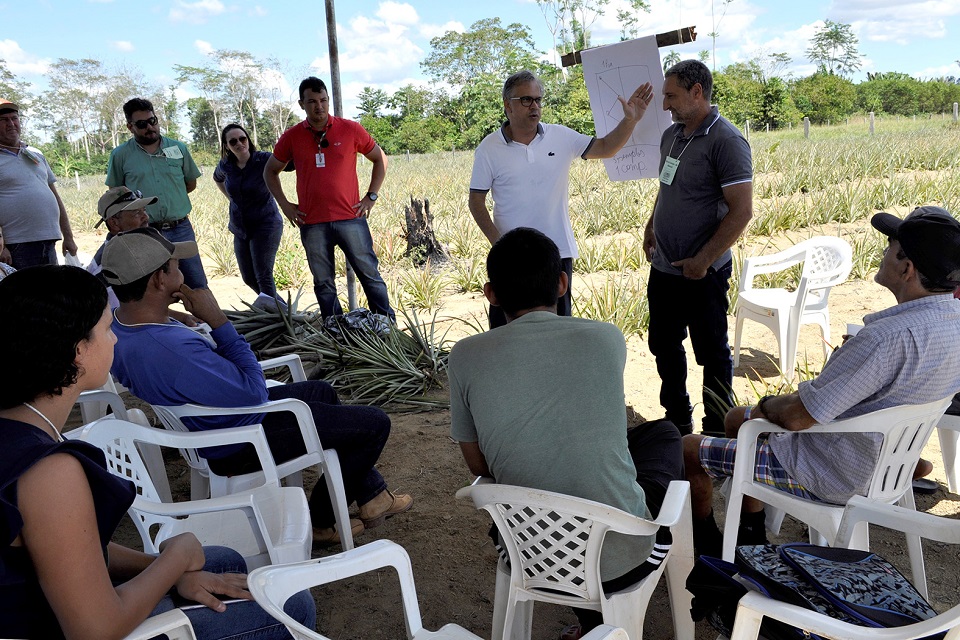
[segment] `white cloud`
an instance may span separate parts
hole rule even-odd
[[[412,39],[417,32],[411,30],[410,25],[371,18],[361,15],[350,19],[346,26],[341,25],[338,30],[339,54],[341,74],[350,74],[367,84],[376,84],[391,81],[399,76],[408,75],[415,69],[426,52]],[[322,75],[329,76],[329,56],[320,56],[309,65]],[[385,5],[400,6],[395,3],[381,3],[379,13],[383,13]]]
[[[913,74],[914,77],[922,80],[935,79],[943,77],[956,77],[960,76],[960,67],[955,63],[933,67],[927,67]]]
[[[268,15],[268,11],[260,5],[256,5],[249,11],[249,15],[253,17],[264,17]]]
[[[50,64],[49,59],[43,58],[25,51],[21,48],[18,42],[8,39],[0,40],[0,59],[4,60],[9,71],[15,75],[41,75],[47,72]]]
[[[831,19],[853,25],[854,30],[861,39],[880,42],[891,42],[901,45],[905,45],[916,39],[943,39],[947,33],[944,19],[960,15],[960,3],[950,0],[835,0],[832,6]]]
[[[421,36],[428,40],[438,36],[441,36],[450,31],[454,31],[460,33],[466,32],[466,28],[460,21],[450,21],[441,25],[435,24],[421,24],[418,29]]]
[[[206,22],[211,18],[221,14],[227,9],[221,0],[197,0],[193,2],[189,2],[185,0],[176,0],[168,15],[171,22],[185,22],[195,24],[202,24]]]
[[[116,50],[123,52],[133,52],[135,49],[134,45],[129,41],[114,41],[110,43],[110,46]]]
[[[206,55],[213,53],[215,49],[210,42],[198,39],[194,41],[194,46],[201,54]]]
[[[380,4],[375,15],[386,23],[392,23],[408,25],[415,25],[419,23],[420,19],[414,7],[409,4],[396,2],[388,0]]]

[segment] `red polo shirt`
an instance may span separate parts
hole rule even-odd
[[[297,180],[298,209],[306,214],[305,224],[311,224],[356,218],[353,206],[360,201],[356,154],[369,154],[376,145],[375,141],[361,125],[351,120],[329,116],[325,137],[329,144],[324,148],[319,147],[320,132],[316,132],[306,120],[285,131],[275,146],[273,155],[282,162],[294,161]],[[317,154],[322,154],[322,166],[318,166]]]

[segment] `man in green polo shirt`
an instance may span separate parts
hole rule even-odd
[[[171,242],[197,241],[188,216],[192,208],[188,194],[194,190],[201,172],[193,160],[185,143],[161,135],[152,103],[144,98],[133,98],[123,105],[128,129],[134,137],[112,150],[108,163],[106,183],[109,187],[125,186],[133,191],[156,195],[159,201],[146,207],[150,225],[157,229]],[[180,261],[180,269],[187,285],[193,288],[206,288],[207,282],[200,255]]]

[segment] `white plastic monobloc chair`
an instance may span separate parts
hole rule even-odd
[[[949,403],[950,398],[919,405],[907,405],[885,409],[853,418],[815,425],[800,435],[823,433],[879,433],[884,439],[866,497],[874,501],[888,504],[897,503],[910,509],[915,509],[912,487],[912,477],[923,447]],[[723,559],[733,562],[743,497],[750,496],[797,518],[809,526],[811,543],[835,545],[837,533],[844,510],[843,506],[804,499],[755,480],[757,437],[765,433],[787,433],[783,429],[764,419],[746,421],[740,428],[733,475],[727,486],[728,495],[723,544]],[[924,575],[923,558],[919,537],[907,535],[907,546],[915,575]],[[847,541],[854,548],[869,550],[868,528],[862,523],[852,531]]]
[[[123,639],[126,640],[149,640],[159,637],[165,637],[169,640],[197,640],[188,617],[180,609],[174,609],[148,618]]]
[[[295,415],[305,447],[305,454],[276,465],[276,472],[290,484],[302,489],[302,469],[315,467],[327,486],[336,519],[336,525],[344,551],[354,547],[339,458],[335,450],[323,448],[318,436],[311,410],[306,403],[295,399],[282,399],[251,407],[234,408],[204,407],[190,404],[179,406],[152,406],[162,423],[171,431],[185,433],[190,432],[182,421],[183,417],[244,415],[275,412],[289,412]],[[223,477],[210,471],[206,459],[200,456],[196,448],[181,447],[181,453],[192,468],[191,496],[195,499],[206,497],[205,484],[197,480],[205,474],[209,481],[209,496],[219,497],[233,494],[263,484],[265,475],[261,472]],[[218,434],[229,434],[235,427],[204,431],[211,439],[204,446],[226,444],[217,440]]]
[[[510,566],[498,562],[493,627],[493,639],[518,640],[531,637],[533,601],[539,601],[601,611],[605,623],[624,628],[631,640],[640,640],[648,601],[662,574],[666,569],[675,635],[680,640],[693,640],[694,624],[689,614],[691,597],[685,588],[685,581],[693,566],[689,484],[684,481],[675,481],[670,484],[657,519],[649,521],[600,503],[551,492],[506,485],[476,483],[457,492],[458,499],[470,499],[478,509],[485,509],[492,517],[509,556]],[[654,535],[661,525],[669,527],[673,535],[672,548],[658,569],[633,586],[613,594],[605,595],[602,590],[599,565],[602,543],[607,532],[647,536]]]
[[[285,625],[290,633],[298,640],[330,640],[326,637],[303,626],[282,611],[284,603],[295,593],[319,585],[340,580],[389,566],[394,567],[399,575],[403,608],[406,626],[406,639],[481,640],[478,636],[454,624],[447,624],[436,632],[423,629],[410,560],[405,550],[399,545],[388,540],[379,540],[357,548],[332,556],[285,566],[264,567],[251,572],[248,578],[248,587],[257,602],[270,614]]]
[[[945,414],[937,425],[937,429],[948,488],[951,493],[958,493],[960,489],[960,470],[957,465],[957,460],[958,441],[960,441],[960,416]]]
[[[127,409],[117,392],[111,377],[102,389],[81,392],[77,402],[80,406],[82,420],[85,425],[108,416],[112,418],[129,421],[147,427],[151,427],[150,422],[142,410],[136,408]],[[172,496],[160,447],[147,443],[140,442],[137,446],[160,498],[161,502],[172,502]],[[68,432],[64,437],[70,437]],[[112,413],[107,413],[108,408]]]
[[[852,268],[852,249],[846,241],[836,237],[818,236],[800,243],[791,248],[772,255],[751,257],[744,260],[741,272],[736,313],[734,349],[734,366],[739,366],[741,337],[744,320],[751,320],[767,326],[774,332],[779,345],[779,365],[782,373],[792,379],[797,353],[799,329],[802,324],[816,323],[820,326],[823,338],[823,353],[826,360],[830,338],[830,325],[828,299],[832,287],[845,281]],[[754,278],[759,275],[781,271],[803,263],[799,286],[795,292],[780,288],[753,289]]]
[[[757,640],[763,617],[776,619],[822,637],[846,640],[910,640],[935,636],[946,631],[945,640],[960,640],[960,604],[947,611],[924,621],[896,628],[879,629],[849,624],[814,611],[769,598],[751,590],[740,600],[730,640]],[[960,521],[940,517],[906,508],[884,504],[856,495],[849,502],[845,510],[838,535],[838,542],[849,542],[853,531],[867,522],[926,538],[956,545],[960,543]],[[913,573],[913,584],[926,596],[926,577]]]
[[[202,544],[227,546],[239,552],[251,568],[271,563],[297,562],[309,558],[312,546],[312,525],[305,495],[300,488],[281,487],[262,428],[256,425],[230,429],[228,434],[190,433],[171,433],[115,419],[103,419],[83,428],[78,437],[99,447],[105,452],[107,465],[111,472],[136,484],[137,493],[129,513],[139,532],[146,552],[156,554],[162,541],[184,532],[193,532]],[[209,446],[228,442],[233,443],[251,443],[256,449],[264,469],[266,485],[219,498],[162,504],[136,446],[139,441],[172,448]]]

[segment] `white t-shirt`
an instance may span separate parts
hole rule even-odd
[[[472,192],[491,192],[494,201],[493,222],[502,234],[517,227],[530,227],[540,231],[557,243],[561,258],[576,258],[578,254],[568,212],[569,190],[569,171],[573,161],[587,152],[595,139],[561,125],[539,124],[537,137],[527,146],[507,138],[502,128],[486,136],[476,150],[470,188]]]

